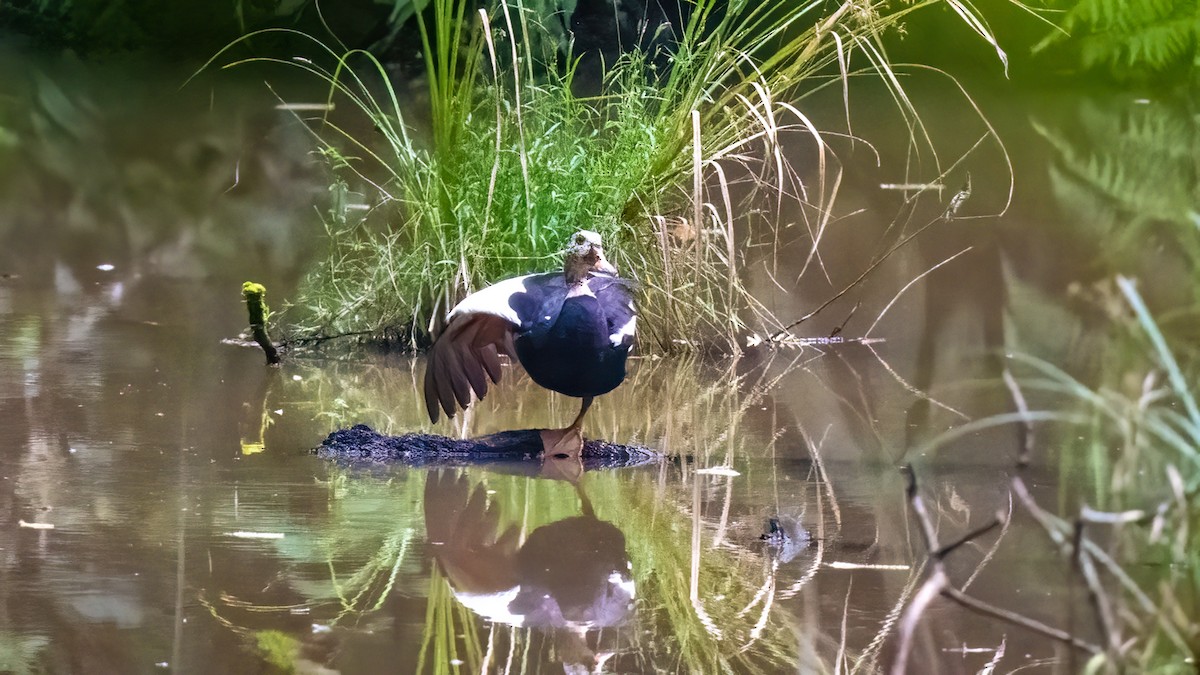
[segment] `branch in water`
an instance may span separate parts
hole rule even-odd
[[[250,325],[253,337],[263,350],[269,365],[278,365],[281,361],[278,351],[271,341],[266,329],[266,323],[269,316],[269,311],[265,299],[266,288],[261,284],[247,281],[243,284],[242,291],[248,312]]]

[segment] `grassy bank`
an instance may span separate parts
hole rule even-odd
[[[794,102],[824,87],[850,87],[855,74],[878,75],[894,92],[899,114],[908,118],[915,139],[925,133],[886,58],[882,36],[917,8],[941,4],[955,10],[986,40],[995,44],[985,25],[956,0],[920,2],[893,10],[883,3],[723,3],[701,0],[689,6],[681,25],[656,28],[670,34],[649,51],[631,50],[607,67],[599,95],[582,95],[576,79],[577,55],[556,46],[556,33],[518,3],[472,14],[463,0],[435,0],[430,11],[418,16],[427,90],[427,124],[416,124],[426,105],[409,106],[412,91],[398,92],[381,63],[365,52],[325,48],[327,61],[290,60],[329,84],[327,107],[306,121],[339,177],[326,223],[331,253],[311,274],[292,310],[283,316],[296,336],[362,333],[414,348],[424,344],[446,310],[466,294],[502,277],[556,268],[566,236],[582,226],[599,231],[622,273],[642,282],[642,348],[660,352],[736,344],[747,333],[771,333],[779,324],[743,287],[742,262],[753,231],[774,237],[781,228],[804,227],[814,251],[833,215],[840,170],[830,144]],[[804,167],[793,167],[782,148],[803,149]],[[371,131],[353,131],[364,115]]]

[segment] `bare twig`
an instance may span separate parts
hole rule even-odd
[[[1017,466],[1023,468],[1028,465],[1032,453],[1034,441],[1034,433],[1027,403],[1019,386],[1008,367],[1004,367],[1002,378],[1008,388],[1022,420],[1020,425],[1021,441]]]
[[[983,557],[972,573],[961,586],[961,590],[965,592],[974,582],[978,576],[995,555],[999,548],[1012,522],[1013,500],[1011,493],[1009,494],[1007,511],[1004,516],[1004,521],[1000,533],[996,538],[993,544]]]
[[[978,527],[964,535],[958,540],[949,544],[944,545],[932,553],[936,558],[943,558],[954,550],[967,543],[979,537],[997,527],[1006,523],[1006,515],[1002,512],[997,512],[995,518],[986,524]]]
[[[1051,540],[1082,574],[1088,589],[1089,599],[1096,612],[1100,631],[1105,640],[1109,657],[1115,659],[1120,655],[1121,637],[1116,629],[1113,611],[1096,569],[1097,562],[1116,579],[1147,617],[1161,617],[1160,609],[1123,568],[1101,547],[1083,535],[1082,522],[1104,522],[1115,524],[1153,521],[1155,514],[1132,511],[1113,513],[1096,512],[1084,506],[1074,529],[1065,521],[1041,508],[1029,490],[1022,476],[1018,473],[1011,478],[1011,486],[1019,501],[1036,521],[1042,526]],[[1018,454],[1017,469],[1028,467],[1034,448],[1032,421],[1035,415],[1030,412],[1019,385],[1006,367],[1002,376],[1009,389],[1021,420],[1021,446]],[[1163,630],[1176,645],[1187,645],[1183,637],[1169,622],[1162,622]]]
[[[1092,654],[1101,653],[1100,647],[1080,639],[1064,631],[1017,613],[979,600],[954,587],[951,583],[945,569],[944,557],[962,545],[977,538],[1005,521],[1005,515],[1001,512],[987,525],[975,529],[954,542],[943,546],[939,545],[933,523],[917,485],[916,477],[911,467],[906,467],[908,500],[911,509],[917,518],[925,545],[931,572],[925,583],[914,597],[901,622],[899,650],[891,672],[896,675],[906,674],[908,656],[911,650],[912,636],[922,615],[935,596],[941,595],[974,612],[1010,623]]]
[[[834,337],[841,333],[850,320],[857,311],[861,305],[861,301],[859,301],[850,311],[844,320],[830,332],[829,337]]]
[[[776,341],[789,333],[791,329],[813,317],[843,296],[858,285],[895,252],[933,225],[942,222],[940,218],[927,223],[899,241],[874,261],[853,281],[836,294],[832,296],[815,309],[771,335],[768,341]]]
[[[893,675],[903,675],[908,672],[907,667],[908,656],[911,650],[912,637],[923,613],[936,597],[944,592],[949,586],[949,581],[940,565],[938,565],[920,588],[904,613],[899,629],[900,643],[896,659],[893,663],[892,670]]]
[[[1073,558],[1085,582],[1088,592],[1089,600],[1095,611],[1097,626],[1106,643],[1106,650],[1111,658],[1115,659],[1119,654],[1120,636],[1115,627],[1110,603],[1102,585],[1091,557],[1082,546],[1082,542],[1087,540],[1084,535],[1085,523],[1080,519],[1075,522],[1074,554]]]
[[[1079,639],[1066,632],[1008,610],[991,605],[966,594],[951,586],[947,586],[944,592],[946,596],[962,605],[979,613],[1025,628],[1092,654],[1101,653],[1100,647],[1091,643]]]

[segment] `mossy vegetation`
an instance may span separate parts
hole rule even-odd
[[[272,668],[273,672],[286,673],[295,672],[295,663],[300,651],[300,644],[298,639],[286,633],[276,630],[262,630],[254,634],[256,649],[264,661]]]
[[[243,283],[242,292],[247,307],[249,324],[253,338],[264,351],[268,364],[278,364],[280,360],[277,351],[266,330],[266,326],[270,316],[270,311],[265,301],[266,289],[262,284],[247,281]]]

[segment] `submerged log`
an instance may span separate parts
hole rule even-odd
[[[548,439],[559,432],[555,430],[529,429],[506,431],[471,439],[454,439],[434,434],[412,433],[394,436],[380,434],[366,425],[360,424],[353,427],[334,431],[312,452],[323,459],[400,463],[415,466],[457,466],[478,464],[527,462],[536,465],[549,458],[547,450],[553,452],[555,458],[564,458],[561,445],[552,445]],[[661,453],[642,446],[629,446],[592,439],[583,441],[577,455],[584,470],[637,466],[661,459]]]

